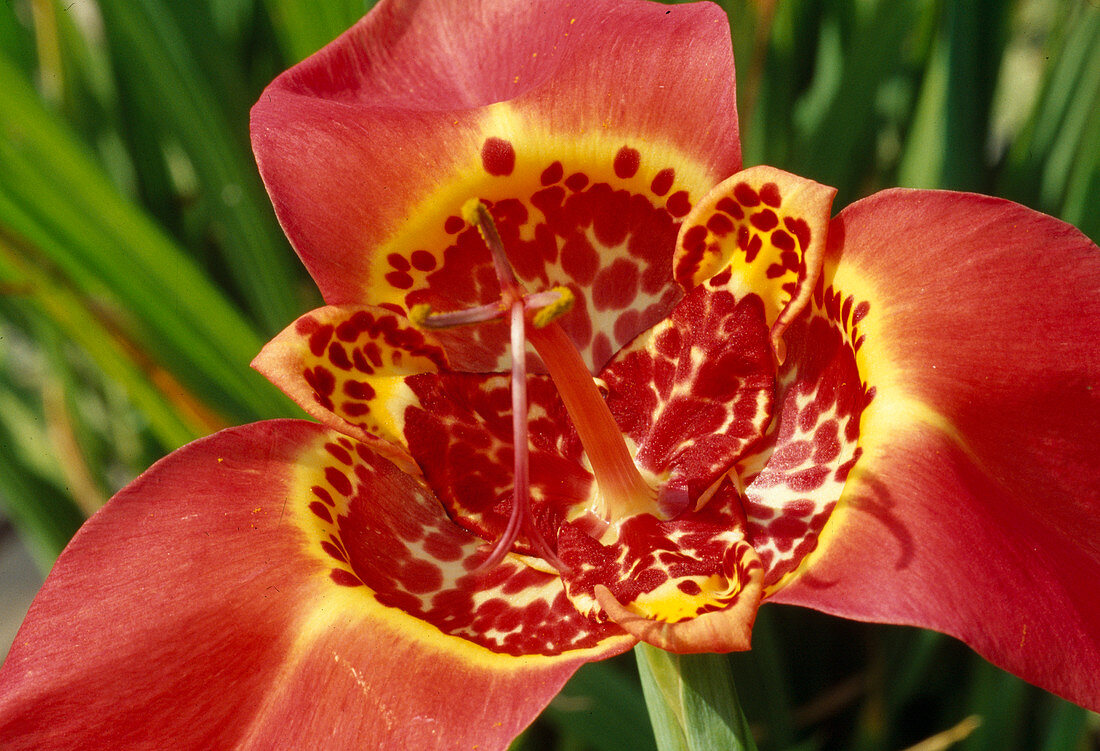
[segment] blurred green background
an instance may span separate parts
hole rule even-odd
[[[224,426],[301,412],[247,365],[265,340],[321,300],[280,232],[255,169],[248,142],[248,109],[268,81],[348,28],[372,3],[358,0],[2,0],[0,8],[0,596],[5,623],[21,618],[31,592],[82,520],[140,471],[175,447]],[[1066,219],[1096,239],[1100,236],[1100,8],[1095,0],[943,0],[725,1],[734,35],[745,164],[771,164],[840,188],[836,208],[890,185],[968,190],[1000,195]],[[919,630],[855,624],[796,609],[766,605],[757,624],[754,652],[731,657],[739,692],[762,749],[1099,749],[1097,717],[998,671],[951,639]],[[654,748],[632,660],[627,658],[584,668],[515,748],[570,751]],[[38,568],[19,566],[19,540]]]

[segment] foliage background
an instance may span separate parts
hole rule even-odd
[[[348,28],[373,3],[361,0],[7,0],[0,4],[0,509],[0,542],[19,536],[44,574],[80,522],[130,479],[166,452],[223,426],[301,412],[247,366],[264,341],[321,300],[277,227],[248,146],[248,110],[268,80]],[[738,71],[745,164],[769,163],[838,187],[836,208],[892,185],[971,190],[1004,196],[1075,223],[1095,240],[1100,236],[1100,13],[1096,0],[728,0]],[[1098,749],[1097,717],[1007,676],[949,638],[919,630],[854,624],[795,609],[767,605],[757,621],[754,652],[731,657],[740,693],[763,749],[922,749]],[[631,660],[592,665],[581,671],[515,748],[567,751],[654,747]],[[0,594],[16,588],[11,574],[0,571]]]

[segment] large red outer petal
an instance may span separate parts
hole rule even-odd
[[[860,373],[875,394],[861,419],[859,443],[864,452],[808,566],[771,599],[809,606],[846,617],[923,626],[957,636],[998,665],[1089,708],[1100,707],[1100,505],[1100,251],[1074,228],[1009,202],[980,196],[926,191],[889,191],[852,205],[834,220],[819,296],[837,309],[849,307],[861,345],[857,357]]]
[[[303,421],[275,421],[234,428],[190,445],[161,461],[116,497],[82,529],[61,558],[33,606],[0,673],[0,734],[6,750],[93,748],[161,749],[266,748],[384,749],[503,748],[545,706],[583,658],[578,655],[549,658],[501,656],[440,632],[394,609],[377,605],[361,588],[340,586],[329,577],[329,565],[306,547],[285,498],[301,454],[339,434]]]
[[[330,304],[364,303],[365,283],[371,279],[372,252],[407,224],[413,211],[439,190],[441,183],[467,173],[488,148],[517,127],[515,138],[533,139],[541,132],[576,143],[595,134],[648,145],[659,152],[672,149],[693,159],[713,183],[740,168],[732,53],[726,16],[713,4],[670,6],[633,0],[537,0],[519,7],[509,0],[436,0],[422,3],[383,0],[369,15],[331,45],[274,80],[252,111],[252,138],[258,164],[283,227]],[[462,195],[453,206],[435,205],[440,223],[471,195]],[[528,144],[545,152],[547,165],[560,157],[551,143]],[[493,159],[492,175],[505,172],[508,159]]]

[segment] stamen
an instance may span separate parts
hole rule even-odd
[[[442,313],[434,313],[430,305],[422,304],[413,306],[409,312],[409,318],[415,325],[430,329],[443,329],[485,322],[502,317],[504,312],[500,303],[492,303],[457,311]]]
[[[528,295],[526,299],[528,308],[538,306],[539,308],[533,317],[532,322],[537,328],[543,328],[559,318],[572,309],[575,299],[572,291],[565,287],[560,286],[545,292]],[[539,298],[539,301],[532,304],[534,298]],[[554,294],[557,297],[549,297]]]
[[[408,317],[417,326],[428,329],[445,329],[481,323],[502,318],[508,310],[501,301],[469,308],[463,310],[440,313],[434,312],[430,304],[418,304],[411,307]],[[556,287],[550,290],[523,295],[522,299],[525,310],[533,311],[532,322],[536,327],[543,327],[565,314],[571,309],[575,299],[572,291],[564,287]]]
[[[502,290],[502,295],[510,305],[512,297],[523,297],[523,289],[515,276],[510,263],[507,258],[502,242],[491,215],[485,205],[478,199],[472,198],[462,206],[462,217],[469,223],[477,228],[491,254],[496,274]]]

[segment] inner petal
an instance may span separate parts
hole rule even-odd
[[[867,385],[857,365],[864,336],[860,325],[871,306],[852,295],[843,296],[826,281],[818,280],[808,312],[792,323],[785,335],[790,353],[780,372],[775,415],[765,438],[738,460],[737,471],[745,485],[746,527],[766,568],[765,584],[770,592],[813,553],[861,451],[858,445],[862,412],[875,396],[874,388]]]
[[[754,294],[738,300],[727,290],[711,290],[701,285],[688,294],[667,319],[641,336],[619,353],[601,375],[608,388],[608,404],[623,430],[637,447],[636,461],[664,487],[673,485],[684,490],[679,502],[700,505],[714,485],[763,434],[770,421],[775,387],[775,372],[763,305]]]
[[[762,593],[762,565],[750,543],[745,539],[739,494],[727,480],[702,512],[690,511],[673,520],[663,521],[649,515],[639,515],[623,522],[614,541],[597,541],[570,525],[564,525],[559,534],[559,554],[569,567],[563,578],[569,598],[578,610],[594,618],[615,620],[634,635],[660,647],[680,652],[747,650],[752,625]],[[729,616],[719,627],[727,632],[715,634],[711,628],[693,628],[690,624],[702,617],[723,613]]]
[[[505,532],[511,514],[515,481],[511,381],[507,375],[447,374],[417,376],[406,381],[418,402],[404,413],[405,434],[409,449],[423,471],[426,480],[456,523],[491,543]],[[544,375],[527,375],[529,491],[533,524],[548,541],[556,538],[556,528],[577,499],[592,499],[596,495],[595,478],[584,465],[583,452],[552,381]],[[515,550],[535,554],[522,533]]]

